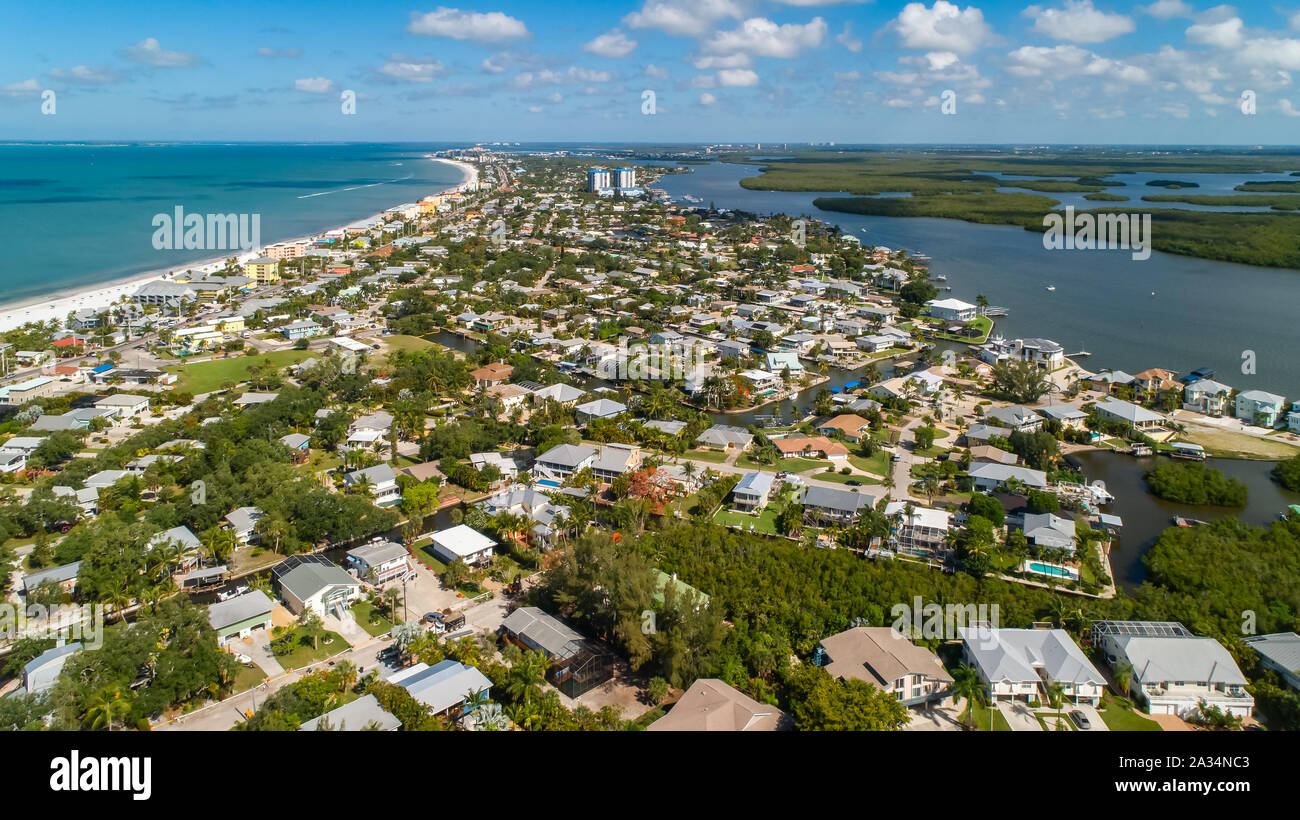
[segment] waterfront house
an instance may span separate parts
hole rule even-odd
[[[1212,638],[1196,636],[1178,622],[1100,621],[1093,625],[1093,643],[1102,650],[1110,664],[1128,663],[1132,670],[1129,686],[1130,694],[1152,714],[1175,715],[1184,718],[1195,717],[1202,704],[1219,708],[1223,713],[1239,717],[1250,717],[1255,699],[1244,689],[1249,683],[1225,648]]]
[[[1109,398],[1094,404],[1094,411],[1101,418],[1108,421],[1119,422],[1128,426],[1133,432],[1143,432],[1156,430],[1162,427],[1165,422],[1164,416],[1133,403],[1118,399]]]
[[[1183,389],[1183,409],[1215,417],[1222,416],[1225,410],[1229,408],[1229,398],[1233,388],[1210,379],[1198,379],[1187,384]]]
[[[953,679],[933,652],[914,644],[903,634],[890,627],[855,627],[826,638],[819,643],[823,656],[822,665],[831,676],[843,680],[861,680],[882,691],[892,694],[908,707],[927,707],[931,704],[943,706],[948,704]]]
[[[987,462],[971,463],[968,473],[973,481],[975,489],[984,492],[991,492],[1009,481],[1016,481],[1028,489],[1043,490],[1047,487],[1046,472],[1037,470],[999,463]]]
[[[1250,425],[1268,428],[1276,427],[1286,401],[1284,397],[1261,390],[1247,390],[1237,394],[1235,404],[1235,417]]]
[[[1056,683],[1062,685],[1064,698],[1068,703],[1098,705],[1106,683],[1104,678],[1065,631],[1060,629],[1003,629],[963,626],[956,629],[963,644],[964,659],[975,668],[992,702],[1036,701],[1048,705],[1050,685]]]
[[[298,616],[309,609],[322,617],[330,613],[339,618],[345,609],[360,599],[362,595],[360,582],[330,560],[318,554],[292,556],[274,567],[272,571],[272,578],[279,586],[281,596],[292,613]]]
[[[465,702],[475,694],[480,694],[486,699],[492,683],[477,667],[463,665],[454,659],[444,659],[431,667],[422,662],[392,674],[387,681],[405,688],[414,699],[429,707],[433,714],[449,713],[452,718],[459,719],[467,713]]]
[[[975,318],[978,312],[977,306],[954,298],[931,300],[926,303],[932,317],[947,321],[961,321],[966,322]]]
[[[985,414],[986,419],[996,420],[1011,431],[1031,433],[1041,428],[1044,418],[1033,410],[1024,406],[1015,405],[1007,407],[997,407],[989,409]]]
[[[1055,420],[1067,429],[1083,429],[1088,415],[1077,406],[1066,404],[1051,404],[1035,410],[1046,419]]]
[[[574,407],[575,415],[579,423],[588,422],[594,419],[603,419],[612,418],[626,411],[627,406],[619,402],[605,398],[600,398]]]
[[[469,376],[473,378],[477,387],[490,387],[505,383],[511,376],[513,372],[513,366],[499,362],[493,362],[469,372]]]
[[[415,573],[408,559],[407,550],[399,544],[377,537],[369,543],[352,549],[347,552],[347,561],[356,572],[358,577],[378,587],[391,582],[414,577]]]
[[[823,458],[842,463],[848,460],[849,450],[845,445],[824,436],[790,436],[770,440],[784,458]]]
[[[578,445],[560,444],[537,456],[534,465],[534,475],[544,479],[564,480],[583,469],[592,466],[598,454],[597,448],[583,444]]]
[[[727,425],[714,425],[701,433],[696,439],[696,443],[704,448],[718,449],[728,452],[735,450],[743,452],[749,449],[753,440],[753,435],[744,428]]]
[[[819,424],[816,430],[824,435],[830,436],[837,432],[843,435],[849,442],[855,443],[870,436],[870,422],[866,419],[855,414],[841,414],[833,417]]]
[[[368,490],[372,503],[380,507],[393,506],[401,502],[401,490],[396,483],[396,474],[391,465],[384,463],[346,473],[344,477],[344,486],[349,489],[364,487]]]
[[[483,564],[490,560],[496,545],[494,540],[463,524],[433,533],[431,549],[444,562],[449,563],[459,560],[471,565]]]
[[[257,521],[264,517],[265,513],[256,506],[244,506],[231,511],[225,518],[225,528],[234,532],[239,546],[246,546],[259,540],[255,529]]]
[[[260,590],[252,590],[225,600],[210,604],[208,608],[208,621],[217,634],[218,645],[223,646],[233,639],[242,639],[248,636],[253,629],[260,628],[269,632],[272,628],[272,612],[275,604],[270,597]]]
[[[1028,542],[1042,548],[1062,549],[1071,553],[1075,551],[1075,538],[1076,527],[1075,522],[1068,518],[1051,513],[1036,514],[1028,513],[1024,515],[1023,526],[1024,534]]]
[[[1150,397],[1154,397],[1160,393],[1169,390],[1177,390],[1183,387],[1182,383],[1178,381],[1176,372],[1158,368],[1151,368],[1135,374],[1133,384],[1134,389]]]

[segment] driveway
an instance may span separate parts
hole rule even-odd
[[[1080,731],[1100,732],[1111,731],[1102,718],[1096,707],[1086,704],[1081,704],[1076,706],[1071,706],[1063,710],[1068,718],[1068,713],[1076,709],[1083,713],[1090,723],[1090,729]]]
[[[1024,702],[1007,703],[1003,702],[998,704],[998,709],[1006,719],[1012,731],[1042,731],[1042,726],[1038,721],[1033,712]]]
[[[272,651],[270,645],[270,633],[264,629],[253,629],[248,637],[233,641],[227,645],[235,652],[248,655],[269,677],[275,677],[284,673],[284,669],[279,663]]]
[[[935,707],[927,710],[913,712],[909,723],[903,727],[905,731],[962,731],[963,727],[960,721],[958,711],[951,707]]]

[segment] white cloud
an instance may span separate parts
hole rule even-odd
[[[724,18],[740,19],[743,15],[741,5],[735,0],[648,0],[640,11],[627,14],[622,22],[630,28],[648,28],[679,36],[700,36],[710,31],[715,23]]]
[[[852,53],[860,53],[863,47],[863,41],[855,37],[852,32],[852,26],[851,22],[845,22],[843,31],[835,37],[836,41]]]
[[[41,84],[34,78],[28,78],[27,80],[9,83],[0,86],[0,94],[14,99],[38,96],[43,89]]]
[[[910,100],[899,98],[892,98],[887,100],[885,104],[890,107],[899,108],[909,108],[913,106],[914,102]]]
[[[690,58],[692,65],[699,70],[709,70],[733,68],[745,68],[752,65],[752,58],[743,52],[725,56],[716,56],[710,55]]]
[[[973,6],[963,9],[945,0],[936,0],[933,6],[928,8],[921,2],[909,3],[888,26],[896,32],[903,47],[912,49],[949,51],[964,55],[974,52],[992,36],[992,29],[984,20],[981,10]]]
[[[322,94],[331,92],[335,87],[333,81],[323,77],[316,77],[314,78],[303,78],[295,80],[294,85],[294,89],[307,93]]]
[[[612,71],[599,71],[571,65],[567,70],[563,72],[545,69],[533,72],[522,72],[518,74],[511,80],[511,84],[517,88],[524,89],[549,85],[599,83],[609,82],[618,76]]]
[[[530,33],[523,22],[501,12],[468,12],[453,8],[440,7],[434,11],[423,14],[411,12],[411,21],[406,28],[408,33],[421,36],[439,37],[483,43],[497,43],[530,37]]]
[[[1145,84],[1151,81],[1151,74],[1144,68],[1124,62],[1101,57],[1085,49],[1071,45],[1061,45],[1052,47],[1024,46],[1008,54],[1007,72],[1015,76],[1030,78],[1044,77],[1053,80],[1075,77],[1099,77],[1115,82],[1130,84]]]
[[[121,81],[123,77],[118,71],[109,66],[92,66],[78,65],[69,69],[55,68],[49,72],[50,77],[65,82],[86,85],[104,85]]]
[[[287,48],[279,49],[267,47],[259,47],[256,54],[261,57],[274,59],[279,58],[300,58],[303,52],[301,48]]]
[[[164,50],[157,39],[150,37],[122,50],[123,56],[130,60],[158,67],[189,67],[197,65],[201,62],[201,58],[196,54],[188,52]]]
[[[648,64],[644,70],[644,74],[648,77],[659,80],[667,80],[670,76],[670,71],[665,67],[658,66],[654,64]]]
[[[1195,12],[1192,6],[1182,0],[1155,0],[1157,1],[1146,6],[1139,6],[1138,10],[1152,17],[1163,20],[1171,19],[1176,17],[1191,18]]]
[[[1135,31],[1135,24],[1131,18],[1120,14],[1106,13],[1095,8],[1091,0],[1065,0],[1065,7],[1047,9],[1036,5],[1026,8],[1022,15],[1036,20],[1032,30],[1057,40],[1063,40],[1079,43],[1097,43]]]
[[[789,24],[779,25],[765,18],[751,18],[744,21],[736,30],[716,32],[702,44],[705,53],[725,55],[745,54],[753,57],[796,58],[803,48],[814,48],[820,45],[827,32],[826,20],[816,17],[807,24]]]
[[[716,97],[709,93],[702,93],[699,98],[699,102],[704,105],[713,105],[716,101]]]
[[[726,69],[718,72],[718,81],[721,86],[744,87],[758,86],[759,80],[757,73],[749,69]]]
[[[628,56],[637,46],[637,42],[630,39],[620,31],[616,29],[599,36],[583,45],[583,50],[597,56],[609,58],[620,58]]]
[[[1187,42],[1226,49],[1235,48],[1243,44],[1243,21],[1236,16],[1216,22],[1199,22],[1189,27],[1186,31]]]
[[[422,83],[429,83],[437,76],[443,73],[446,69],[443,63],[431,57],[414,57],[403,54],[392,54],[378,70],[385,77],[400,81]]]
[[[1284,115],[1291,117],[1295,117],[1300,116],[1300,109],[1295,108],[1289,99],[1285,98],[1282,98],[1279,103],[1279,108]]]

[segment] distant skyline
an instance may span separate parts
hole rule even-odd
[[[1290,146],[1300,143],[1300,93],[1292,76],[1300,67],[1300,2],[1245,7],[1163,0],[1136,6],[1093,0],[971,3],[834,0],[641,0],[637,2],[494,2],[453,7],[377,1],[363,5],[323,2],[193,4],[144,2],[116,8],[57,2],[7,8],[8,43],[0,56],[0,140],[566,142],[697,143],[701,142],[1102,144]],[[1253,102],[1253,114],[1243,113],[1243,93]],[[356,114],[342,112],[349,91]]]

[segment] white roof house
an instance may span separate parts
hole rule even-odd
[[[1099,703],[1105,680],[1065,630],[1009,629],[958,627],[957,632],[962,641],[965,657],[975,668],[996,701],[1033,700],[1048,703],[1047,682],[1060,683],[1064,688],[1064,694],[1073,703],[1085,702],[1095,705]]]
[[[468,526],[463,524],[434,533],[432,549],[439,557],[448,562],[459,560],[472,564],[490,559],[496,542]]]
[[[971,465],[968,471],[978,490],[991,490],[1011,479],[1016,479],[1028,487],[1036,489],[1043,489],[1048,485],[1045,471],[990,462],[978,462]]]

